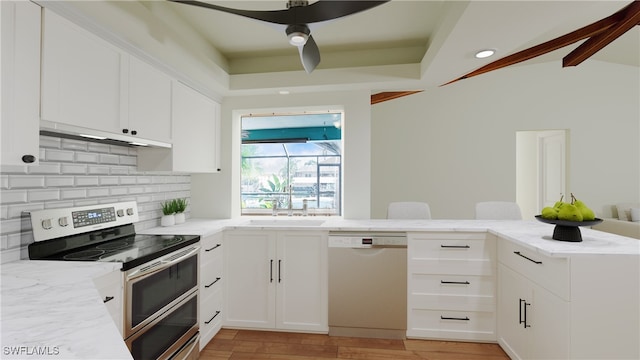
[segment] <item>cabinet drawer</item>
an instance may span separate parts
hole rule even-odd
[[[498,252],[498,259],[502,263],[553,293],[566,300],[570,300],[570,292],[569,279],[570,275],[569,260],[566,258],[556,258],[543,255],[508,240],[501,239]]]
[[[493,277],[473,276],[433,275],[426,274],[411,274],[409,281],[409,308],[462,310],[473,311],[495,311],[495,285]]]
[[[495,258],[495,242],[493,238],[487,238],[487,234],[483,233],[461,233],[454,232],[450,233],[418,234],[410,234],[408,242],[410,256],[409,260],[410,264],[427,260],[491,260]]]
[[[206,297],[216,291],[222,288],[222,279],[223,265],[221,261],[211,261],[203,266],[201,269],[201,277],[200,275],[202,293],[201,296]]]
[[[409,328],[407,332],[407,337],[431,338],[453,340],[457,339],[464,340],[496,341],[495,328],[495,312],[452,311],[412,309],[410,311],[410,321]]]
[[[222,291],[217,291],[209,296],[202,298],[200,306],[200,334],[201,332],[200,349],[202,350],[221,328],[223,315],[222,312],[223,301],[222,296]]]
[[[212,256],[216,256],[217,255],[222,256],[222,235],[220,234],[210,236],[206,237],[201,240],[202,244],[202,248],[203,262]]]

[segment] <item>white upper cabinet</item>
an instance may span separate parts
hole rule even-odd
[[[70,125],[81,128],[132,137],[131,142],[136,139],[156,141],[169,144],[171,140],[171,77],[66,19],[46,9],[44,13],[42,48],[42,88],[41,119],[53,123]]]
[[[39,146],[39,129],[40,51],[41,8],[36,4],[26,1],[0,1],[1,27],[1,92],[2,96],[1,113],[1,165],[15,165],[38,164]]]
[[[115,133],[122,132],[120,125],[123,79],[121,69],[124,64],[126,55],[117,48],[53,12],[45,10],[43,15],[41,119],[44,120]]]
[[[217,141],[220,123],[220,105],[215,101],[174,79],[172,87],[172,149],[148,148],[141,148],[138,152],[138,169],[148,171],[172,171],[190,173],[210,173],[219,172],[218,160],[219,142]]]
[[[136,132],[135,136],[167,142],[171,142],[171,84],[172,80],[169,76],[150,65],[132,56],[129,58],[128,107],[128,116],[123,118],[121,124],[122,129],[126,129],[130,132]]]

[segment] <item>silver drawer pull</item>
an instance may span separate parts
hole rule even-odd
[[[467,249],[471,247],[468,245],[442,245],[441,243],[440,247],[443,248],[450,248],[463,249]]]
[[[538,264],[542,264],[542,262],[541,261],[537,261],[530,258],[524,255],[523,255],[518,251],[514,251],[514,254],[518,255],[534,263]]]
[[[466,321],[470,321],[470,317],[469,319],[466,315],[464,318],[456,317],[447,317],[441,316],[441,320],[449,320]]]
[[[454,284],[467,285],[471,284],[467,281],[447,281],[441,280],[440,283],[443,284]]]

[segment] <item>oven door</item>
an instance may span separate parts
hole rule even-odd
[[[138,360],[157,359],[189,359],[189,356],[197,358],[199,353],[198,299],[196,290],[169,311],[152,321],[125,341],[134,359]]]
[[[151,262],[129,270],[125,274],[125,312],[124,339],[128,338],[192,294],[198,287],[198,262],[199,245],[192,245]]]

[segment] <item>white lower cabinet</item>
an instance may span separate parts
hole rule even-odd
[[[103,301],[117,328],[121,335],[123,334],[123,323],[124,319],[123,302],[124,293],[123,282],[123,274],[120,270],[116,270],[101,276],[93,279],[95,285]]]
[[[223,234],[220,232],[201,239],[199,295],[200,306],[199,310],[200,314],[200,349],[202,350],[217,333],[222,328],[223,294]]]
[[[485,233],[443,232],[408,234],[408,314],[407,337],[455,340],[484,341],[495,341],[495,315],[496,311],[495,290],[495,273],[496,259],[495,236]]]
[[[608,254],[579,254],[561,257],[549,256],[506,239],[499,238],[498,253],[498,342],[512,359],[640,359],[640,309],[638,305],[640,298],[640,264],[637,256]]]
[[[224,326],[236,328],[269,329],[328,333],[328,302],[327,233],[318,231],[233,230],[225,232],[225,307]]]

